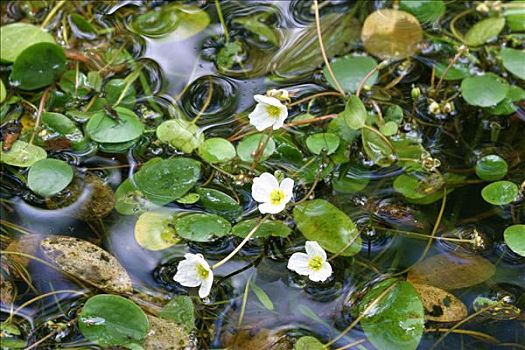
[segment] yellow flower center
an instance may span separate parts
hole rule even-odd
[[[311,257],[308,261],[308,267],[312,270],[316,271],[320,270],[323,264],[323,260],[321,256],[313,256],[315,257]]]
[[[284,200],[285,196],[285,194],[282,190],[278,189],[274,189],[270,194],[270,201],[272,205],[279,205]]]
[[[196,270],[198,275],[201,279],[205,279],[208,277],[209,273],[209,272],[203,265],[199,264],[197,265],[196,266]]]
[[[267,105],[266,108],[266,110],[268,114],[271,118],[275,119],[279,118],[280,114],[280,108],[272,105]]]

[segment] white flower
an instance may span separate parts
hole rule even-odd
[[[314,241],[306,241],[305,247],[307,254],[303,253],[295,253],[290,257],[287,268],[298,273],[298,274],[308,276],[311,281],[318,282],[322,282],[332,275],[332,267],[326,260],[327,258],[326,253],[318,243]]]
[[[268,213],[271,214],[275,214],[280,212],[284,209],[286,205],[291,199],[293,195],[293,190],[294,182],[291,178],[286,178],[279,183],[275,176],[269,173],[264,173],[260,177],[253,178],[252,192],[252,196],[257,202],[261,203],[258,208],[262,214]]]
[[[274,130],[279,129],[283,124],[288,115],[288,111],[286,106],[282,104],[278,98],[261,95],[255,95],[254,98],[258,103],[253,111],[249,115],[250,122],[258,131],[262,131],[271,126],[272,126]]]
[[[177,272],[173,278],[177,282],[186,287],[195,287],[200,286],[199,295],[202,299],[209,295],[214,279],[213,273],[209,265],[201,254],[195,254],[187,253],[184,260],[180,261],[177,267]]]

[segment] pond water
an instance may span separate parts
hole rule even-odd
[[[1,348],[56,349],[139,348],[150,349],[525,349],[525,206],[524,13],[524,2],[418,1],[197,1],[158,1],[18,1],[2,2],[1,126],[2,130],[1,241],[2,255]],[[264,172],[294,180],[293,197],[285,209],[273,214],[262,213],[252,187]],[[288,269],[290,256],[305,252],[305,241],[317,241],[327,253],[332,274],[321,282]],[[201,254],[213,269],[214,282],[208,295],[199,297],[199,290],[174,281],[186,253]],[[265,95],[288,112],[285,127],[257,132],[248,118],[256,106],[255,95]],[[123,298],[96,299],[105,293]]]

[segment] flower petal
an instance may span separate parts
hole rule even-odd
[[[197,274],[196,269],[197,262],[186,259],[179,262],[177,268],[177,272],[173,278],[177,282],[184,286],[189,287],[195,287],[201,285],[202,281]]]
[[[325,261],[327,257],[326,253],[322,247],[315,241],[307,241],[305,244],[305,249],[307,253],[310,257],[321,256],[323,261]]]
[[[294,253],[290,258],[287,265],[287,268],[301,275],[309,275],[311,271],[308,266],[308,264],[309,258],[307,254],[303,253]]]
[[[274,130],[276,130],[282,127],[284,123],[284,122],[288,116],[288,110],[283,104],[282,107],[279,107],[280,109],[279,117],[278,118],[274,120],[273,127]]]
[[[213,277],[213,273],[210,269],[210,271],[207,278],[203,281],[199,289],[199,297],[202,298],[206,298],[210,293],[213,284],[214,276]]]
[[[274,124],[274,119],[270,118],[267,112],[264,104],[258,104],[255,108],[249,115],[250,124],[256,127],[257,130],[260,131],[264,130]]]
[[[283,105],[280,100],[276,98],[263,95],[254,95],[254,99],[256,102],[265,104],[270,105],[281,108],[283,107],[285,108],[287,107]]]
[[[266,172],[257,177],[253,179],[252,190],[252,196],[256,201],[261,203],[269,201],[270,194],[274,189],[279,188],[278,180],[271,174]]]
[[[294,182],[295,181],[290,178],[284,178],[286,179],[282,180],[279,186],[279,187],[285,194],[285,201],[286,203],[291,200],[292,196],[293,198],[293,192]]]
[[[269,214],[276,214],[284,210],[286,205],[285,203],[281,203],[277,205],[273,205],[272,203],[268,202],[259,205],[258,208],[261,213],[264,214],[268,213]]]
[[[322,265],[321,269],[320,269],[316,271],[310,270],[309,277],[309,279],[315,282],[322,282],[329,278],[330,277],[332,273],[332,269],[331,265],[327,262],[324,262]]]

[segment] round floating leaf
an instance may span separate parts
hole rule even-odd
[[[405,281],[398,281],[394,279],[388,279],[377,284],[363,297],[358,306],[359,313],[362,314],[372,303],[376,304],[366,313],[361,321],[361,325],[368,339],[377,349],[384,350],[415,350],[418,346],[424,330],[424,307],[415,288],[409,283]],[[384,295],[382,295],[388,288],[392,288]]]
[[[87,96],[91,91],[91,87],[88,83],[87,76],[83,73],[79,71],[75,70],[69,70],[64,73],[59,81],[59,85],[62,90],[63,91],[71,95],[76,97],[83,98]]]
[[[223,218],[214,214],[196,213],[198,214],[192,214],[186,215],[177,219],[175,224],[175,228],[178,235],[183,238],[191,241],[202,242],[208,242],[214,237],[221,237],[229,233],[231,229],[231,224]]]
[[[49,159],[43,159],[33,164],[30,169],[28,174],[27,183],[28,187],[34,192],[44,197],[52,196],[67,187],[73,178],[73,169],[69,164],[61,160],[47,158]]]
[[[407,198],[412,199],[422,199],[436,192],[441,189],[445,182],[443,177],[439,174],[422,172],[411,172],[413,173],[399,175],[394,181],[393,186],[395,190]]]
[[[504,159],[497,155],[487,155],[478,160],[476,164],[475,169],[477,176],[481,179],[487,181],[494,181],[502,179],[507,174],[508,168],[507,162]]]
[[[506,69],[520,79],[525,80],[525,50],[520,50],[509,48],[503,48],[500,53],[503,65]]]
[[[178,4],[169,4],[171,5],[155,8],[141,15],[135,17],[131,24],[131,28],[139,34],[155,38],[165,36],[171,33],[170,40],[183,40],[192,37],[206,28],[210,22],[209,14],[197,6]]]
[[[136,187],[132,181],[128,178],[120,184],[115,193],[115,208],[117,212],[123,215],[136,215],[150,210],[154,210],[170,201],[154,202],[147,198],[145,194]]]
[[[365,124],[367,117],[367,112],[365,107],[359,97],[352,95],[347,102],[344,110],[341,114],[347,126],[352,129],[356,130],[362,128]]]
[[[176,234],[173,223],[173,214],[167,211],[152,211],[143,213],[140,215],[135,225],[134,233],[135,239],[139,245],[146,249],[154,251],[161,250],[171,247],[180,240]]]
[[[519,255],[525,258],[525,225],[521,224],[516,224],[509,227],[505,229],[504,234],[504,239],[509,248],[514,252]]]
[[[384,135],[387,136],[391,136],[396,134],[398,130],[398,124],[392,121],[389,121],[379,127],[380,132]]]
[[[46,32],[40,27],[26,23],[13,23],[0,27],[0,61],[7,62],[14,62],[23,50],[35,44],[43,42],[56,43],[52,35]]]
[[[500,102],[496,106],[487,108],[487,110],[490,114],[497,115],[509,115],[514,113],[517,109],[518,102],[525,100],[525,90],[524,90],[518,86],[512,85],[509,89],[506,97]]]
[[[19,167],[29,167],[38,161],[46,158],[47,154],[45,150],[41,147],[30,144],[20,140],[17,140],[12,146],[9,151],[3,151],[3,142],[0,142],[0,152],[1,156],[0,158],[3,163]]]
[[[300,338],[299,338],[295,344],[294,346],[294,350],[321,350],[325,349],[324,344],[315,338],[311,336],[304,336]]]
[[[521,32],[525,31],[525,12],[523,4],[523,0],[514,0],[514,3],[519,6],[505,8],[504,13],[507,23],[510,29],[514,32]]]
[[[265,238],[272,236],[281,237],[286,237],[292,233],[292,231],[287,225],[280,221],[264,221],[257,230],[254,235],[254,237],[258,237]],[[246,237],[257,224],[258,220],[256,219],[252,219],[246,220],[240,222],[234,226],[231,233],[236,236],[242,237],[242,238]]]
[[[452,254],[438,254],[425,259],[412,267],[408,274],[407,279],[413,283],[424,284],[433,286],[447,290],[453,290],[472,286],[483,282],[493,276],[496,271],[495,266],[489,261],[479,256],[468,254],[454,253]]]
[[[110,79],[104,86],[104,94],[108,104],[115,106],[119,99],[122,94],[124,94],[118,105],[118,106],[125,107],[131,109],[134,107],[136,99],[136,91],[133,85],[129,85],[125,79]]]
[[[212,138],[205,140],[199,148],[198,152],[201,158],[202,158],[209,163],[213,164],[216,163],[222,163],[227,162],[235,158],[236,154],[235,147],[227,140],[223,138]]]
[[[200,163],[192,159],[186,158],[175,158],[162,160],[156,159],[143,168],[135,174],[135,181],[137,188],[145,194],[145,196],[155,202],[162,202],[167,203],[179,198],[186,194],[190,189],[194,187],[200,176]]]
[[[338,136],[332,133],[318,133],[310,136],[306,140],[306,144],[311,153],[318,154],[318,155],[324,152],[329,155],[335,152],[339,146],[340,140]]]
[[[247,137],[240,141],[237,147],[237,153],[240,159],[245,162],[252,162],[254,154],[258,148],[259,144],[266,142],[268,136],[264,134],[256,134]],[[266,146],[259,159],[260,161],[264,161],[268,158],[274,153],[276,145],[273,139],[270,139],[266,144]],[[263,140],[261,143],[261,139]]]
[[[379,132],[375,132],[367,128],[362,128],[362,138],[363,148],[368,158],[378,165],[383,167],[391,165],[394,161],[394,157],[392,149],[386,141],[378,134]]]
[[[383,59],[401,59],[412,55],[418,51],[418,45],[423,38],[423,34],[421,26],[416,17],[407,12],[390,9],[381,9],[370,14],[366,19],[363,25],[361,33],[361,38],[367,52]]]
[[[489,203],[495,205],[505,205],[510,203],[514,201],[517,197],[519,192],[519,188],[515,183],[508,181],[498,181],[490,184],[486,186],[482,189],[481,194],[484,200]]]
[[[176,200],[178,203],[185,204],[193,204],[199,201],[200,197],[200,195],[192,192],[193,193],[188,193],[182,197]]]
[[[468,316],[468,312],[466,307],[463,302],[450,293],[442,289],[433,286],[421,284],[413,284],[413,287],[416,289],[423,304],[425,312],[425,319],[430,321],[439,322],[456,322],[461,320]]]
[[[174,297],[164,306],[160,312],[159,316],[164,319],[170,320],[184,327],[187,332],[190,332],[195,326],[195,312],[193,303],[191,297],[182,295],[179,295]]]
[[[293,215],[298,228],[305,237],[309,240],[317,241],[325,250],[334,253],[338,253],[344,256],[351,256],[357,254],[361,249],[361,239],[358,231],[355,225],[352,221],[346,214],[330,203],[321,199],[317,199],[304,202],[296,206],[293,211]]]
[[[445,14],[446,8],[445,3],[441,0],[401,0],[400,5],[400,9],[408,12],[414,15],[420,21],[424,23],[432,23],[437,21],[441,17]]]
[[[79,315],[79,329],[83,336],[89,340],[103,346],[111,346],[126,345],[132,343],[141,343],[146,336],[149,326],[148,320],[145,314],[136,304],[125,298],[115,295],[109,295],[101,294],[92,297],[87,301]]]
[[[102,143],[121,143],[133,140],[141,136],[144,130],[144,126],[140,120],[134,112],[124,107],[116,107],[115,110],[118,116],[118,119],[108,114],[105,110],[95,113],[89,120],[86,126],[86,131],[93,140]]]
[[[330,65],[335,76],[343,89],[347,92],[352,93],[356,91],[360,83],[370,71],[372,71],[377,65],[377,61],[371,57],[367,56],[355,56],[347,55],[333,60]],[[378,76],[378,72],[376,71],[368,78],[364,84],[364,86],[371,86],[376,83]],[[335,90],[337,87],[332,80],[326,66],[323,69],[323,73],[326,79]]]
[[[200,188],[196,190],[196,191],[200,198],[199,199],[200,204],[208,211],[212,213],[221,215],[231,220],[237,219],[242,213],[242,208],[238,202],[234,199],[228,195],[220,191],[214,189],[208,188]]]
[[[468,77],[463,80],[461,84],[461,92],[463,97],[468,104],[476,106],[487,107],[494,106],[505,98],[509,89],[507,82],[498,76],[492,73],[485,73],[487,74],[476,76]]]
[[[173,120],[168,120],[162,123],[157,127],[156,134],[159,140],[167,143],[185,153],[190,153],[204,143],[204,135],[198,126],[192,123],[182,119],[171,119]]]
[[[23,90],[35,90],[49,85],[59,78],[65,70],[66,58],[63,48],[55,44],[44,42],[30,46],[20,53],[13,65],[13,69],[9,78],[12,85]]]
[[[471,75],[469,68],[460,64],[456,64],[451,67],[448,70],[445,77],[443,79],[447,81],[450,81],[463,79]],[[447,69],[448,65],[440,62],[436,62],[434,66],[436,75],[438,78],[442,78],[444,73]]]
[[[467,32],[464,37],[464,41],[467,45],[472,46],[480,46],[488,42],[496,39],[504,27],[505,25],[505,17],[490,17],[482,20],[478,22],[472,27]]]
[[[56,133],[70,141],[73,149],[76,150],[80,150],[84,149],[86,145],[84,136],[80,130],[72,120],[62,114],[50,112],[43,112],[42,115],[42,119],[43,125],[53,133]]]

